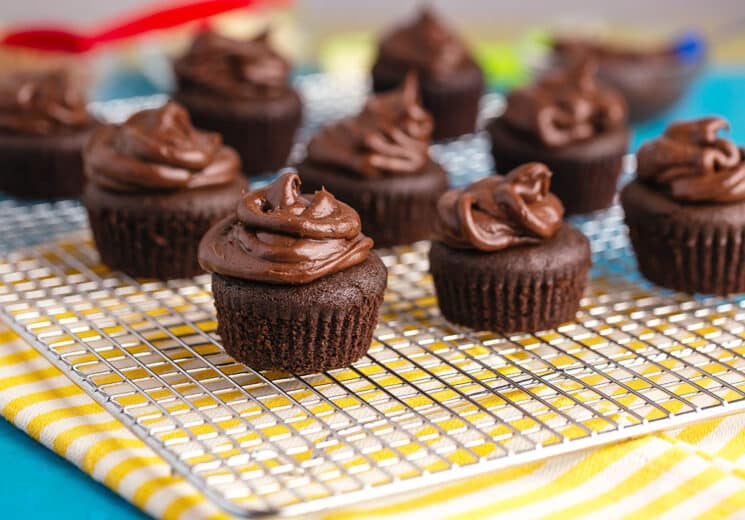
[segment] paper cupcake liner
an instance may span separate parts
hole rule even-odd
[[[143,196],[138,200],[136,195],[107,192],[93,185],[87,187],[83,197],[95,243],[103,263],[112,268],[120,270],[132,276],[162,279],[184,278],[194,276],[203,272],[199,265],[197,252],[200,240],[213,223],[234,211],[242,189],[246,184],[242,178],[232,183],[212,188]]]
[[[200,239],[209,228],[213,220],[204,218],[192,218],[183,214],[167,214],[148,216],[123,211],[99,210],[88,209],[88,214],[93,236],[102,262],[111,268],[120,270],[132,276],[163,279],[184,278],[194,276],[203,272],[197,260],[197,250]]]
[[[17,197],[26,198],[53,199],[78,197],[81,193],[85,182],[82,158],[82,149],[90,134],[90,130],[73,134],[48,137],[22,136],[0,136],[0,160],[2,167],[0,174],[0,191]]]
[[[275,171],[286,166],[294,141],[295,134],[302,120],[302,104],[297,94],[293,93],[287,99],[269,100],[261,107],[257,108],[250,113],[239,110],[231,110],[229,105],[217,111],[208,104],[200,103],[200,98],[193,95],[187,96],[176,93],[175,99],[184,105],[189,112],[193,125],[197,128],[214,131],[221,134],[225,144],[234,148],[240,155],[244,174],[253,175]]]
[[[218,329],[225,351],[239,361],[257,370],[271,369],[297,373],[312,373],[348,366],[364,356],[371,344],[385,287],[385,269],[378,257],[372,257],[364,263],[334,275],[335,280],[321,279],[306,285],[294,286],[274,285],[245,281],[216,274],[212,275],[212,287],[218,319]],[[378,276],[380,291],[372,292],[348,289],[358,285],[360,276]],[[317,290],[311,286],[320,282],[326,284],[332,282],[327,291],[331,297],[321,303],[314,296]],[[354,293],[354,301],[349,301],[349,293]],[[339,298],[334,302],[333,294],[338,294]]]
[[[661,286],[683,292],[725,295],[745,292],[745,229],[714,223],[693,223],[682,214],[661,216],[657,213],[650,212],[645,214],[642,208],[636,205],[633,213],[627,213],[626,218],[632,246],[635,252],[640,271],[644,277]]]
[[[501,332],[527,332],[554,328],[560,324],[574,319],[585,287],[589,263],[570,267],[558,272],[537,272],[532,275],[523,274],[518,276],[496,269],[475,269],[463,262],[461,256],[448,254],[448,247],[434,241],[430,254],[430,267],[441,312],[448,321],[478,330],[491,330]]]

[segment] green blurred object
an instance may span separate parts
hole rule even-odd
[[[334,75],[355,74],[367,75],[372,65],[376,50],[374,37],[373,33],[353,32],[342,32],[323,38],[318,49],[318,63],[321,70]]]
[[[534,30],[529,32],[516,43],[489,41],[477,42],[474,47],[475,55],[477,60],[484,70],[489,87],[496,90],[505,91],[526,84],[532,76],[534,67],[546,56],[550,45],[550,36],[544,31]]]

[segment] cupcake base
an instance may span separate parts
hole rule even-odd
[[[32,199],[50,199],[73,198],[80,196],[85,182],[82,157],[82,150],[92,131],[91,129],[72,134],[51,136],[0,135],[0,160],[2,167],[0,174],[0,191],[16,197]]]
[[[475,63],[443,79],[438,79],[420,75],[420,92],[423,105],[433,117],[435,124],[433,134],[433,140],[445,140],[475,131],[480,99],[484,89],[484,80],[482,71]],[[407,64],[395,63],[384,59],[376,62],[372,70],[373,92],[382,92],[398,87],[403,81],[411,67]]]
[[[295,134],[302,120],[302,103],[298,94],[293,90],[288,90],[282,97],[252,101],[227,101],[202,94],[179,92],[174,93],[174,99],[186,107],[190,115],[193,125],[197,128],[218,132],[222,135],[224,143],[237,151],[241,158],[243,172],[248,176],[275,171],[285,166],[293,144]]]
[[[729,204],[685,204],[679,202],[635,179],[621,191],[621,199],[632,245],[636,256],[640,271],[644,277],[661,286],[683,292],[725,295],[745,292],[745,202]]]
[[[359,213],[362,223],[363,233],[372,238],[376,247],[388,247],[396,245],[407,244],[430,238],[437,217],[436,208],[438,198],[448,187],[447,173],[436,163],[431,161],[424,172],[418,175],[367,179],[328,167],[315,165],[309,161],[305,161],[297,166],[305,191],[312,192],[324,187],[342,201],[350,205]]]
[[[379,257],[372,253],[365,262],[304,285],[276,285],[233,278],[212,273],[212,287],[218,319],[218,330],[226,352],[239,361],[257,370],[272,369],[296,373],[312,373],[348,366],[364,356],[370,346],[387,282],[386,269]]]
[[[583,214],[609,207],[612,203],[616,192],[618,179],[621,172],[623,157],[627,150],[629,141],[629,133],[627,129],[621,129],[598,136],[585,142],[576,143],[566,147],[550,148],[525,138],[507,126],[501,118],[496,118],[486,126],[491,139],[492,151],[498,173],[505,174],[522,164],[529,162],[541,162],[547,165],[552,172],[551,189],[561,200],[565,208],[566,214]]]
[[[573,320],[580,304],[591,262],[589,243],[585,236],[566,222],[555,236],[537,245],[520,246],[489,253],[471,250],[455,249],[433,240],[429,255],[430,265],[440,309],[444,317],[454,323],[467,326],[477,330],[491,330],[504,333],[537,331],[556,327],[562,323]]]
[[[166,279],[191,277],[203,272],[197,260],[198,245],[205,232],[217,221],[235,210],[243,189],[248,188],[245,180],[239,179],[229,184],[206,188],[151,194],[109,192],[90,182],[86,187],[82,199],[87,210],[94,239],[102,261],[106,265],[135,277]]]

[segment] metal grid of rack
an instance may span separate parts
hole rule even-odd
[[[256,372],[228,357],[220,346],[207,276],[166,282],[132,279],[101,265],[86,229],[7,254],[0,261],[0,308],[6,321],[179,471],[227,511],[243,515],[275,512],[293,514],[344,504],[592,446],[745,408],[745,303],[737,299],[695,297],[658,289],[640,278],[630,251],[620,209],[616,208],[576,222],[591,240],[594,259],[592,278],[576,320],[553,330],[509,336],[457,327],[440,317],[427,268],[427,242],[380,252],[389,270],[389,285],[375,337],[367,356],[349,368],[304,376],[275,372]],[[3,232],[24,236],[23,229],[77,228],[85,217],[75,202],[26,206],[7,201],[0,204]],[[433,153],[453,171],[455,184],[489,172],[490,164],[484,138],[477,135],[433,148]],[[318,95],[324,78],[313,78],[313,92]]]

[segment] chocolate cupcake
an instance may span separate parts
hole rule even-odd
[[[670,124],[662,136],[645,144],[639,149],[637,177],[622,190],[621,198],[633,248],[642,274],[651,281],[664,287],[691,293],[699,292],[723,295],[745,292],[745,154],[733,142],[717,135],[722,130],[728,128],[727,122],[718,116]]]
[[[377,59],[372,70],[373,90],[377,92],[390,90],[400,85],[410,70],[416,71],[420,79],[420,91],[424,106],[433,116],[435,123],[433,138],[437,141],[473,132],[475,128],[480,98],[484,89],[483,73],[470,54],[464,43],[441,22],[430,9],[424,8],[417,19],[407,25],[396,28],[382,38],[379,44]]]
[[[553,173],[552,190],[561,200],[568,214],[586,213],[608,207],[613,201],[624,155],[628,147],[629,135],[624,102],[621,96],[614,91],[596,85],[594,78],[594,64],[585,60],[568,69],[552,72],[530,86],[512,91],[507,97],[505,112],[486,126],[492,142],[492,151],[498,172],[507,172],[522,164],[533,161],[545,163]]]
[[[416,77],[412,73],[398,89],[371,97],[360,114],[340,120],[321,129],[309,142],[307,158],[297,167],[307,189],[316,190],[326,187],[338,197],[359,212],[364,232],[373,238],[377,247],[386,247],[428,239],[431,234],[438,198],[448,187],[447,173],[428,156],[433,120],[419,103]]]
[[[174,68],[178,87],[173,97],[188,109],[195,126],[219,132],[227,145],[236,149],[241,157],[244,173],[250,175],[277,170],[285,165],[302,118],[302,104],[298,93],[289,86],[290,65],[271,48],[266,32],[251,40],[233,40],[209,31],[197,36],[188,52],[175,62]]]
[[[563,208],[560,201],[548,191],[551,173],[544,164],[530,163],[521,166],[504,176],[491,176],[480,180],[467,187],[449,191],[441,197],[438,206],[437,230],[429,254],[430,266],[441,312],[449,321],[476,329],[503,332],[527,332],[548,329],[573,319],[579,307],[591,261],[589,242],[581,232],[562,220]]]
[[[306,195],[300,193],[300,179],[295,173],[286,173],[269,186],[247,194],[236,210],[209,230],[200,244],[199,259],[205,270],[212,272],[212,285],[218,321],[218,330],[227,353],[255,369],[275,369],[301,373],[317,372],[350,365],[364,355],[370,345],[387,281],[387,271],[379,257],[371,252],[373,241],[362,233],[358,213],[325,190]]]
[[[184,108],[173,102],[160,108],[142,111],[134,115],[121,125],[106,125],[97,129],[84,150],[85,172],[89,180],[82,198],[88,213],[94,239],[103,262],[132,276],[164,279],[190,277],[201,272],[197,256],[197,249],[200,239],[213,223],[233,211],[247,183],[240,174],[240,162],[237,152],[223,145],[219,134],[194,129]]]
[[[94,121],[88,113],[86,100],[82,90],[65,71],[57,71],[4,73],[0,81],[0,161],[2,168],[0,175],[0,190],[14,196],[28,198],[67,198],[80,196],[85,178],[83,173],[82,150],[94,127]]]
[[[705,65],[706,57],[702,42],[698,40],[691,40],[688,46],[683,49],[678,45],[669,44],[645,49],[625,48],[604,44],[598,41],[573,38],[557,38],[553,44],[553,59],[560,66],[582,59],[591,58],[598,64],[598,79],[619,91],[627,102],[630,122],[638,122],[654,118],[670,108],[685,92],[691,83],[699,74]]]

